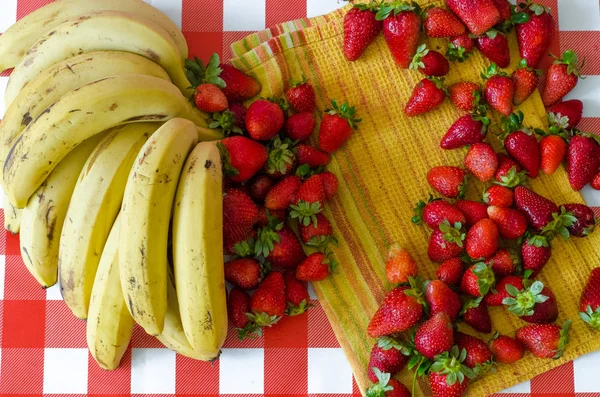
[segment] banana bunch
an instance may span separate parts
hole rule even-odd
[[[0,71],[14,67],[5,94],[6,113],[0,124],[0,182],[5,193],[5,228],[20,235],[20,247],[25,265],[44,289],[58,283],[65,302],[76,317],[87,320],[87,343],[92,356],[103,369],[111,370],[117,368],[130,340],[135,322],[175,352],[199,360],[217,359],[228,331],[222,243],[222,161],[214,141],[222,138],[221,131],[208,128],[210,117],[196,109],[188,100],[192,93],[184,68],[188,48],[182,33],[169,18],[142,0],[63,0],[50,3],[25,17],[0,36]]]

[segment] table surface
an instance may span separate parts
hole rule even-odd
[[[174,354],[136,326],[130,347],[119,369],[110,373],[99,369],[87,351],[85,339],[85,323],[74,318],[64,303],[56,286],[44,291],[27,272],[20,257],[18,237],[2,231],[0,240],[0,394],[101,394],[105,395],[156,394],[244,395],[249,394],[288,395],[360,395],[352,376],[350,367],[312,290],[313,305],[307,315],[284,319],[275,327],[266,330],[264,339],[240,342],[230,333],[219,361],[213,364],[194,361]],[[288,20],[325,14],[346,4],[333,0],[145,0],[164,12],[179,25],[187,38],[191,54],[205,59],[215,51],[227,60],[231,55],[230,44],[250,33]],[[600,134],[600,0],[542,0],[543,4],[551,7],[558,20],[560,32],[552,47],[554,52],[573,49],[587,58],[585,78],[568,97],[584,100],[584,118],[580,128]],[[593,393],[600,397],[600,351],[580,358],[503,392],[525,397],[530,394],[560,393],[567,395]],[[52,0],[0,0],[0,32],[4,31],[17,19]],[[600,215],[600,194],[588,188],[582,193]],[[4,113],[3,94],[8,78],[6,73],[0,77],[0,119]]]

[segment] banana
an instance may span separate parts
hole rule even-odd
[[[59,277],[63,299],[76,317],[86,320],[95,276],[103,249],[114,221],[120,209],[129,173],[140,150],[152,133],[160,126],[156,123],[137,123],[115,127],[98,145],[83,168],[74,190],[61,235],[59,254]]]
[[[204,142],[197,145],[186,161],[177,190],[173,220],[173,260],[176,288],[183,327],[188,341],[195,351],[212,358],[217,357],[227,334],[227,312],[223,262],[222,233],[222,171],[220,155],[216,145],[210,142]]]
[[[110,10],[131,13],[149,20],[159,25],[166,31],[176,44],[183,59],[187,58],[188,50],[186,41],[178,26],[159,10],[140,0],[64,0],[53,2],[29,14],[15,23],[0,36],[0,71],[8,69],[17,65],[21,59],[37,40],[51,31],[59,25],[75,17],[95,11],[106,11]]]
[[[72,90],[97,80],[111,76],[123,74],[141,74],[169,80],[167,73],[159,65],[139,55],[117,51],[99,51],[79,55],[61,62],[45,70],[25,87],[19,94],[8,109],[0,125],[0,181],[4,161],[16,139],[27,125],[37,118],[44,110]]]
[[[61,159],[82,141],[100,132],[121,124],[148,121],[159,121],[163,122],[175,117],[184,117],[201,126],[205,125],[205,115],[195,110],[188,101],[173,84],[155,77],[140,75],[118,75],[99,80],[71,91],[47,109],[23,131],[9,152],[4,167],[4,187],[12,204],[18,208],[22,208],[33,193]],[[198,127],[197,134],[201,140],[214,140],[222,138],[222,134],[216,130]]]
[[[5,94],[5,106],[9,106],[23,88],[44,70],[59,62],[77,55],[93,51],[114,50],[135,53],[145,57],[159,64],[166,70],[174,84],[178,86],[188,97],[193,93],[189,88],[190,84],[185,74],[181,55],[175,43],[165,30],[158,25],[146,19],[130,14],[114,11],[103,11],[79,16],[60,25],[37,41],[14,69],[10,77]]]
[[[31,273],[44,288],[50,287],[56,283],[57,277],[59,241],[65,217],[78,176],[87,159],[102,137],[101,133],[84,142],[63,159],[34,194],[22,212],[20,243],[21,255],[26,266]]]
[[[89,316],[86,326],[86,337],[89,351],[100,367],[106,370],[113,370],[118,367],[130,341],[134,325],[134,321],[127,309],[123,296],[120,283],[118,257],[119,235],[119,217],[116,218],[101,256],[93,286],[89,310]]]
[[[5,229],[13,234],[16,234],[20,232],[21,217],[22,209],[19,209],[13,206],[8,199],[8,197],[4,192],[4,203],[3,201],[4,209],[4,225]]]
[[[143,327],[149,335],[158,335],[163,331],[164,317],[167,310],[167,246],[171,213],[178,180],[186,158],[198,141],[198,137],[194,123],[184,119],[172,119],[159,128],[141,149],[128,178],[122,205],[121,235],[119,250],[120,276],[124,296],[130,312],[137,323]]]

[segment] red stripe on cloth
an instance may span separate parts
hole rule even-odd
[[[573,362],[569,362],[562,365],[536,377],[531,380],[531,395],[548,394],[556,394],[563,393],[572,395],[575,391],[574,386],[574,371]]]
[[[6,255],[6,234],[8,234],[4,231],[0,230],[0,255]],[[4,226],[4,210],[0,208],[0,226]]]
[[[300,315],[291,317],[287,316],[283,317],[278,323],[271,327],[264,330],[264,348],[302,348],[306,349],[308,346],[308,318],[306,313]],[[309,311],[313,309],[309,307]]]
[[[182,0],[182,32],[219,32],[223,30],[223,0]]]
[[[99,367],[92,356],[88,353],[88,390],[89,396],[95,393],[100,393],[113,396],[120,394],[130,395],[131,389],[131,349],[127,349],[122,359],[119,367],[115,370],[107,371]]]
[[[223,348],[264,348],[264,338],[246,338],[243,340],[238,339],[237,331],[233,327],[229,326],[228,332]]]
[[[218,395],[219,391],[219,361],[207,362],[200,361],[177,355],[176,358],[176,394],[211,395],[209,394]]]
[[[578,126],[579,129],[583,131],[587,131],[596,133],[600,133],[600,117],[593,118],[591,117],[589,118],[583,118],[579,125]]]
[[[575,51],[581,59],[585,58],[585,65],[581,74],[588,75],[600,75],[600,31],[565,31],[560,33],[560,45],[561,53],[569,49]]]
[[[44,346],[51,348],[87,348],[86,335],[86,322],[75,317],[72,312],[63,301],[56,301],[47,301],[46,308],[46,320],[45,341]]]
[[[44,348],[45,310],[45,301],[6,300],[3,307],[3,324],[4,328],[2,338],[2,348]]]
[[[43,391],[43,376],[44,348],[38,348],[30,349],[22,348],[3,348],[2,352],[0,385],[0,393],[7,394],[36,394],[40,395]]]
[[[264,390],[265,394],[273,394],[275,393],[284,395],[293,394],[301,394],[306,395],[308,388],[308,352],[306,348],[270,348],[265,350],[264,355]]]
[[[5,285],[4,298],[6,300],[41,300],[45,301],[46,297],[46,292],[29,272],[20,256],[14,255],[7,255],[5,259]]]
[[[301,1],[293,3],[279,0],[266,0],[266,26],[269,27],[285,22],[307,17],[307,5],[306,1]]]
[[[222,56],[223,50],[223,32],[183,32],[184,35],[188,43],[189,53],[189,57],[191,58],[195,56],[207,62],[212,54],[216,53]]]
[[[28,14],[45,5],[54,1],[52,0],[18,0],[17,7],[17,19],[21,19]]]
[[[308,346],[311,348],[339,348],[340,346],[336,338],[332,328],[319,302],[315,300],[310,302],[315,306],[309,309],[308,314]]]
[[[136,324],[133,331],[131,343],[130,347],[135,348],[164,348],[164,345],[153,336],[150,335],[145,332],[144,329]]]
[[[7,231],[4,231],[5,235],[6,247],[5,254],[8,255],[16,255],[20,256],[20,239],[19,234],[13,234]]]

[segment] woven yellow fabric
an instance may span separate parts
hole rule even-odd
[[[263,85],[262,96],[281,95],[290,79],[305,75],[315,87],[320,111],[328,107],[330,98],[356,105],[363,122],[347,144],[337,152],[328,168],[338,176],[340,182],[339,195],[327,205],[326,214],[331,220],[341,245],[334,251],[341,264],[340,272],[314,286],[336,335],[351,364],[358,383],[363,392],[370,383],[366,375],[370,349],[376,341],[367,336],[366,326],[391,285],[386,281],[384,261],[388,246],[397,241],[413,254],[424,277],[434,278],[436,266],[427,259],[428,228],[415,226],[410,221],[415,203],[432,193],[426,181],[426,172],[435,165],[461,165],[466,150],[443,151],[439,147],[440,138],[461,114],[448,100],[436,110],[420,117],[406,118],[402,111],[414,87],[423,77],[419,72],[397,69],[382,36],[377,40],[357,62],[345,61],[342,50],[343,34],[343,17],[347,8],[323,17],[293,23],[255,35],[233,46],[238,57],[233,60],[234,65],[259,79]],[[563,357],[557,360],[536,359],[529,354],[515,365],[499,365],[497,374],[487,376],[469,386],[467,396],[486,396],[526,380],[586,353],[600,349],[600,338],[578,318],[578,302],[584,284],[591,269],[600,266],[600,232],[588,238],[555,241],[552,258],[539,277],[552,288],[557,297],[560,312],[559,323],[572,318],[571,341]],[[558,203],[583,202],[581,196],[570,188],[565,171],[562,167],[555,175],[539,177],[529,183],[534,190]],[[480,73],[489,63],[476,53],[468,62],[453,65],[447,77],[447,84],[463,80],[482,83]],[[519,108],[524,112],[527,125],[544,128],[548,121],[538,92]],[[501,308],[495,307],[490,309],[495,330],[513,336],[516,329],[527,324]],[[469,196],[480,198],[484,186],[475,182],[470,184]],[[443,52],[447,42],[443,40],[429,40],[428,46]],[[514,32],[511,38],[513,68],[519,59]],[[493,133],[499,130],[493,125],[490,140],[499,151],[500,143]],[[405,370],[398,376],[408,385],[412,374]],[[422,381],[420,393],[430,394]],[[475,335],[469,327],[460,325],[462,330]],[[442,3],[421,1],[421,5]],[[478,335],[486,340],[492,335]],[[282,32],[274,38],[272,32]]]

